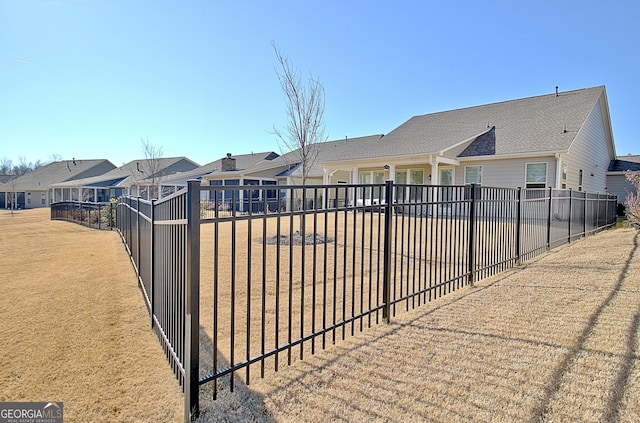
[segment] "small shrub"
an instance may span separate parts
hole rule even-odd
[[[636,228],[640,228],[640,172],[627,171],[625,175],[627,180],[632,184],[635,189],[635,192],[628,192],[626,201],[625,203],[627,220],[631,223],[635,224]]]
[[[111,198],[108,205],[103,205],[100,212],[101,218],[101,222],[111,227],[115,226],[117,199]]]

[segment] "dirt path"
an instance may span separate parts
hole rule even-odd
[[[158,342],[149,326],[149,318],[136,283],[136,277],[122,244],[116,232],[93,230],[69,223],[49,220],[49,209],[21,211],[13,216],[0,210],[0,254],[3,276],[0,283],[0,330],[2,365],[0,372],[0,401],[63,401],[65,422],[181,422],[183,402],[181,390],[166,362]]]

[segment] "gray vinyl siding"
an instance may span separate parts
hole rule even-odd
[[[608,175],[607,180],[607,190],[609,193],[618,195],[618,203],[623,205],[626,201],[627,192],[633,192],[634,188],[626,179],[625,175],[621,174],[622,175]]]
[[[464,170],[466,166],[482,165],[482,186],[515,188],[526,186],[526,163],[547,163],[547,176],[546,187],[556,187],[556,161],[554,157],[542,157],[481,161],[467,161],[461,162],[460,166],[455,169],[455,178],[456,184],[464,184]]]
[[[601,98],[596,103],[581,129],[580,129],[571,146],[568,154],[561,154],[561,163],[567,165],[567,188],[578,189],[579,177],[579,170],[583,169],[583,180],[582,191],[599,192],[604,193],[607,189],[607,179],[606,175],[609,164],[614,157],[610,156],[607,137],[605,129],[601,103]]]

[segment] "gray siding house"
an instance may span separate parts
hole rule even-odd
[[[116,168],[111,162],[103,159],[93,160],[74,159],[70,160],[52,162],[24,175],[6,182],[0,186],[0,208],[33,208],[48,207],[55,200],[50,187],[55,184],[101,175]],[[15,204],[11,203],[15,198]]]
[[[607,192],[607,170],[611,161],[616,158],[605,86],[591,88],[565,92],[555,92],[545,95],[418,116],[413,117],[386,135],[333,142],[331,147],[323,148],[325,154],[321,159],[322,173],[315,176],[323,178],[323,183],[337,183],[342,180],[351,183],[375,183],[390,179],[399,183],[438,184],[446,185],[476,183],[489,186],[541,188],[563,188],[595,192]]]
[[[626,180],[626,171],[640,172],[640,155],[630,155],[626,156],[622,156],[617,158],[610,163],[607,174],[608,192],[618,195],[618,204],[623,205],[626,203],[627,194],[630,192],[635,192],[635,188]]]
[[[199,167],[199,165],[186,157],[174,157],[172,158],[161,158],[153,160],[140,159],[132,161],[118,168],[114,169],[99,176],[84,178],[66,182],[54,184],[51,187],[53,194],[54,202],[72,201],[102,202],[124,195],[140,196],[145,199],[159,198],[161,182],[169,176],[177,173],[190,171]]]

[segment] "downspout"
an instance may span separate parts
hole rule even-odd
[[[556,169],[555,188],[560,190],[561,186],[561,173],[562,169],[561,164],[560,153],[555,153],[556,165]]]

